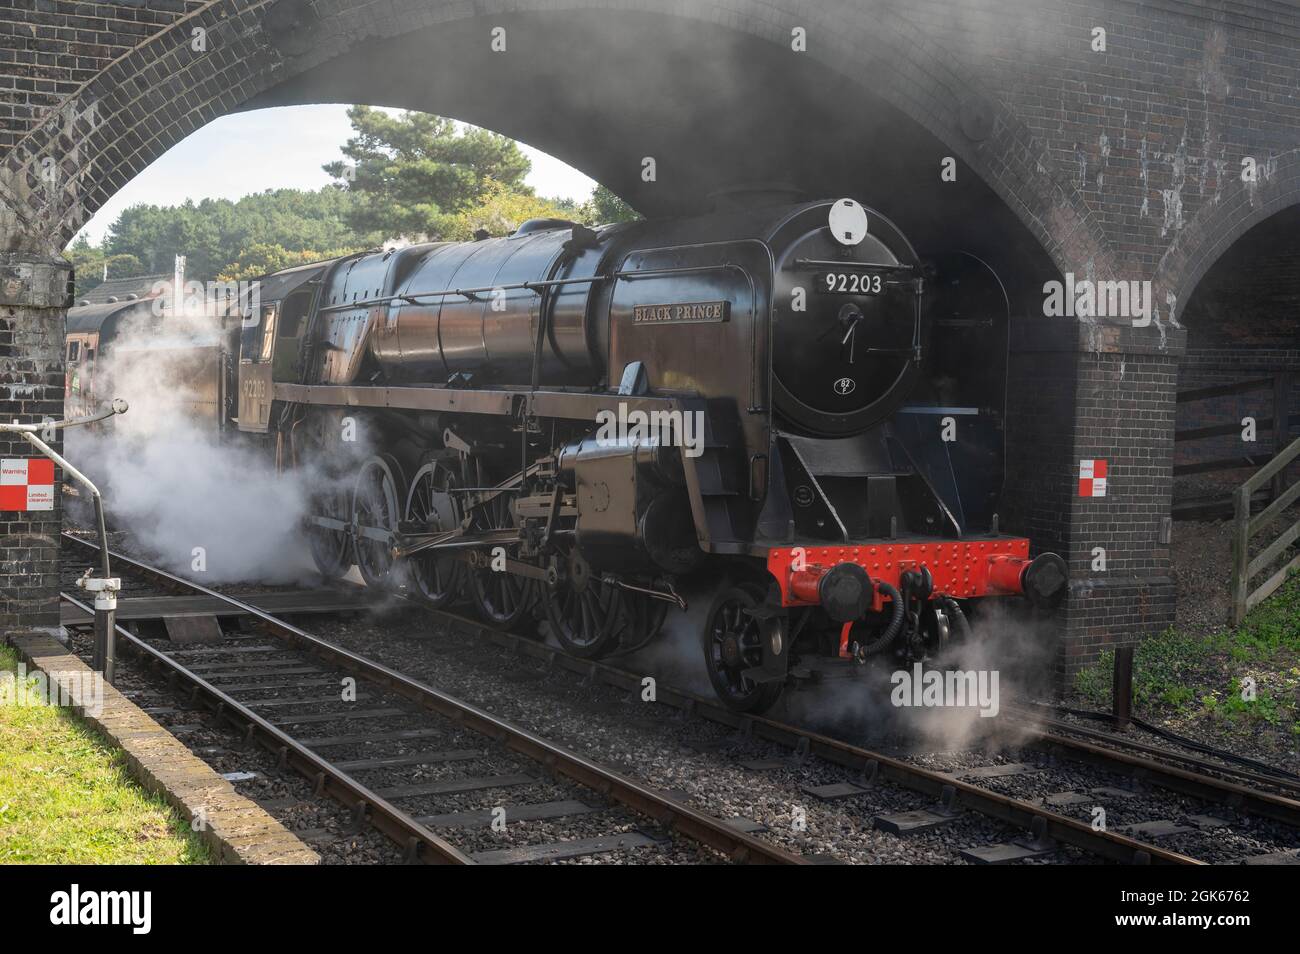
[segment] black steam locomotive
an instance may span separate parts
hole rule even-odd
[[[263,279],[239,329],[229,425],[264,442],[283,468],[309,466],[328,473],[307,528],[317,566],[329,578],[356,567],[369,586],[399,586],[436,608],[467,599],[486,622],[503,628],[541,624],[570,652],[592,658],[647,646],[689,601],[707,610],[698,634],[710,680],[721,698],[736,709],[762,711],[789,680],[887,655],[910,663],[968,629],[969,600],[1022,594],[1048,605],[1065,592],[1064,562],[1050,553],[1030,559],[1029,540],[998,533],[1008,304],[998,278],[975,258],[954,253],[923,262],[894,224],[854,201],[843,199],[591,228],[559,220],[530,220],[508,237],[379,251],[280,272]]]

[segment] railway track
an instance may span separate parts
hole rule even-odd
[[[1109,755],[1105,750],[1052,734],[1040,734],[1015,748],[1037,753],[1032,765],[978,753],[966,759],[928,759],[919,764],[905,755],[893,758],[798,725],[734,713],[714,701],[659,683],[657,700],[733,731],[732,739],[771,742],[791,752],[794,760],[817,759],[848,769],[852,792],[838,791],[837,796],[869,791],[873,783],[887,780],[932,800],[918,802],[905,832],[944,822],[942,816],[966,808],[1025,830],[1021,836],[962,853],[967,860],[983,862],[1050,856],[1052,849],[1072,845],[1097,856],[1122,862],[1198,864],[1197,852],[1173,851],[1154,842],[1187,827],[1163,824],[1171,814],[1206,814],[1208,801],[1227,806],[1229,817],[1275,818],[1288,829],[1260,854],[1277,855],[1276,863],[1290,863],[1300,839],[1294,827],[1300,824],[1300,806],[1288,799],[1274,799],[1199,775],[1187,778],[1158,764]],[[606,685],[633,696],[643,676],[611,665],[573,658],[535,641],[486,628],[474,620],[443,612],[438,616],[454,640],[474,635],[505,650],[502,659],[536,660],[543,670],[562,669],[581,676],[584,683]],[[1154,794],[1134,799],[1143,789],[1169,794],[1192,793],[1198,804],[1185,811],[1135,813],[1137,803],[1156,800]],[[1063,811],[1082,803],[1106,806],[1114,823],[1109,831],[1093,831],[1091,818],[1063,817]],[[1150,826],[1151,838],[1125,835],[1128,827]],[[742,765],[751,760],[739,743],[731,754]],[[891,826],[896,820],[886,817],[877,820]],[[937,770],[925,762],[944,764]]]
[[[739,739],[771,742],[789,749],[796,759],[815,758],[850,771],[855,780],[834,794],[837,798],[887,781],[932,801],[919,804],[900,832],[942,823],[968,809],[1023,830],[1023,836],[972,850],[967,857],[973,861],[1006,861],[1049,856],[1063,846],[1073,846],[1098,857],[1123,863],[1199,864],[1198,857],[1156,845],[1157,839],[1191,830],[1166,819],[1127,820],[1129,833],[1097,828],[1087,820],[1063,813],[1070,806],[1128,798],[1127,791],[1146,786],[1294,828],[1300,828],[1300,803],[1284,794],[1252,788],[1239,770],[1216,774],[1223,766],[1146,745],[1145,751],[1119,751],[1103,739],[1079,739],[1063,732],[1038,732],[1030,744],[1048,755],[1049,766],[990,761],[962,764],[938,771],[902,758],[894,758],[807,729],[765,718],[738,714],[711,700],[660,683],[656,701],[736,732]],[[504,648],[517,660],[539,660],[547,670],[557,668],[580,674],[586,681],[631,693],[640,692],[642,676],[605,663],[578,659],[536,641],[493,629],[454,613],[423,608],[453,638],[471,636]],[[995,790],[999,784],[1031,781],[1051,789],[1050,764],[1085,765],[1126,782],[1123,788],[1105,784],[1080,791],[1062,790],[1039,797],[1020,797]],[[116,560],[134,571],[155,573],[157,581],[173,589],[194,585],[119,555]],[[387,668],[329,646],[366,666],[375,666],[383,678],[410,681]],[[1287,863],[1294,848],[1284,842],[1276,854],[1277,863]],[[1208,833],[1227,821],[1206,815]],[[297,640],[319,641],[298,630]],[[89,551],[94,546],[78,540]]]
[[[996,851],[970,853],[970,860],[982,861],[1046,855],[1050,840],[1031,836],[1053,822],[1054,806],[1118,804],[1116,825],[1152,833],[1154,840],[1189,830],[1186,825],[1173,824],[1167,816],[1180,813],[1175,796],[1185,796],[1198,804],[1180,814],[1195,815],[1210,833],[1224,821],[1208,815],[1211,805],[1223,806],[1228,817],[1275,821],[1286,829],[1273,842],[1267,863],[1295,863],[1300,842],[1300,801],[1255,787],[1252,774],[1232,770],[1219,777],[1221,765],[1141,744],[1142,756],[1112,751],[1103,743],[1123,741],[1107,737],[1095,743],[1039,728],[1019,748],[1039,754],[1036,764],[1012,763],[988,757],[949,761],[950,768],[930,773],[903,758],[889,765],[895,781],[922,794],[944,796],[944,789],[956,780],[967,784],[952,786],[957,803],[1030,830],[1031,837],[1012,840],[1031,843],[1036,847],[990,845]],[[771,740],[802,756],[819,757],[871,778],[883,778],[870,763],[889,764],[881,754],[795,725],[737,714],[710,700],[659,683],[659,701],[690,712],[737,732],[737,737]],[[440,611],[437,615],[454,636],[475,635],[507,650],[507,658],[540,660],[544,668],[559,667],[581,675],[586,682],[600,683],[633,693],[643,677],[611,665],[573,658],[535,641],[483,627],[478,621]],[[1120,861],[1127,842],[1099,844],[1067,835],[1057,840]],[[986,802],[970,788],[986,789],[999,785],[1028,793],[1007,803]],[[1131,797],[1144,790],[1172,796],[1163,800],[1167,815],[1161,817],[1155,805],[1139,818],[1134,809],[1142,800]],[[1094,769],[1093,789],[1070,786],[1090,774],[1083,769]],[[936,811],[920,805],[922,824],[935,820]],[[1169,860],[1179,852],[1163,851],[1154,860]],[[1025,811],[1025,805],[1045,810],[1046,814]]]
[[[655,835],[619,828],[576,844],[554,843],[470,854],[436,831],[493,819],[493,810],[419,815],[396,802],[443,794],[502,789],[525,790],[536,784],[553,793],[543,776],[554,776],[613,802],[676,837],[686,838],[732,861],[755,864],[800,864],[809,862],[520,727],[379,664],[329,644],[257,608],[116,553],[114,564],[166,590],[218,600],[249,618],[271,643],[162,650],[118,626],[119,650],[132,654],[240,732],[247,744],[257,743],[276,755],[280,769],[293,769],[313,782],[316,793],[330,796],[350,808],[356,826],[371,825],[403,847],[408,861],[461,864],[546,860],[653,845]],[[478,751],[453,749],[338,760],[320,754],[330,747],[464,738],[467,733],[534,767],[534,771],[499,771],[487,777],[422,779],[396,784],[395,774],[470,760]],[[553,799],[506,809],[500,820],[548,818],[591,813],[592,807],[575,799]],[[334,695],[302,697],[282,695],[285,690],[336,688],[350,678],[360,687],[352,699]],[[63,600],[82,612],[90,612],[85,603],[66,591]],[[360,780],[372,772],[386,778],[382,786]],[[97,545],[65,534],[76,545],[97,552]],[[303,730],[333,733],[309,736]]]

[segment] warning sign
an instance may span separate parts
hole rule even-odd
[[[1106,459],[1084,459],[1080,461],[1079,488],[1079,496],[1084,497],[1106,497],[1108,464]]]
[[[27,459],[6,459],[0,459],[0,511],[33,511],[54,510],[54,463],[45,458]]]

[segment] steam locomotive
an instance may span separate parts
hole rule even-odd
[[[786,684],[878,658],[911,665],[969,631],[968,614],[976,600],[1020,596],[1049,607],[1065,593],[1065,564],[1053,553],[1031,556],[1029,540],[999,533],[1008,302],[997,276],[977,258],[957,253],[923,261],[892,222],[850,198],[590,228],[560,220],[529,220],[508,237],[370,252],[275,273],[261,280],[231,339],[223,425],[264,446],[282,468],[311,467],[325,474],[305,529],[318,570],[329,578],[357,569],[369,587],[398,587],[434,608],[467,600],[491,626],[542,628],[573,654],[593,658],[645,648],[689,605],[706,608],[696,635],[711,684],[727,706],[754,713],[772,706]]]

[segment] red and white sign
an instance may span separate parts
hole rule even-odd
[[[31,511],[54,510],[54,462],[45,458],[28,459],[6,459],[0,459],[0,511]]]
[[[1080,463],[1079,486],[1079,496],[1084,497],[1106,497],[1108,464],[1106,459],[1082,459]]]

